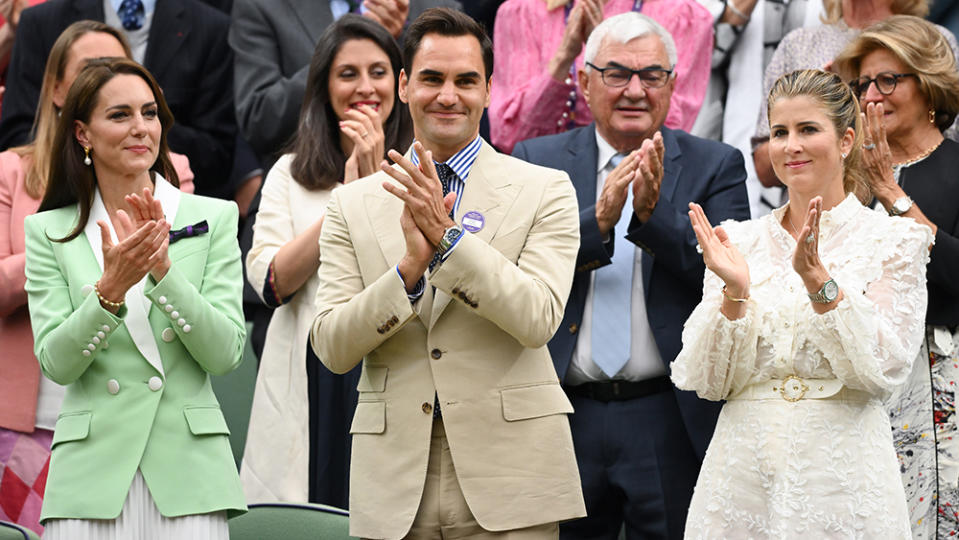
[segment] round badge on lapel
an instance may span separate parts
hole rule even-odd
[[[476,211],[469,211],[462,217],[462,226],[471,233],[475,233],[481,230],[485,224],[485,219],[483,215]]]

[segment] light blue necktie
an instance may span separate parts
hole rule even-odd
[[[610,264],[595,270],[592,319],[591,346],[593,360],[607,376],[612,377],[622,369],[630,359],[632,286],[635,250],[635,246],[624,238],[633,213],[632,202],[632,186],[629,187],[621,216],[609,236],[615,243],[614,255]],[[623,159],[623,155],[617,154],[609,160],[614,167]]]

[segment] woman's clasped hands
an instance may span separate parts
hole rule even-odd
[[[353,145],[353,149],[345,164],[344,177],[344,184],[369,175],[379,170],[379,164],[385,152],[385,136],[382,126],[383,122],[378,113],[372,106],[364,104],[356,108],[349,108],[344,112],[345,119],[339,122],[341,132],[349,138]]]
[[[112,220],[118,241],[114,245],[108,225],[102,220],[96,222],[100,229],[103,255],[103,273],[97,285],[98,291],[101,297],[112,303],[121,303],[127,291],[148,273],[156,281],[162,280],[171,265],[168,254],[170,224],[165,220],[160,202],[152,197],[149,188],[144,188],[142,197],[135,194],[127,195],[125,199],[131,209],[130,213],[122,209],[116,211]]]

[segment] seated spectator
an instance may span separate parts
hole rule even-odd
[[[235,144],[236,128],[232,98],[232,53],[226,41],[229,24],[228,16],[196,0],[145,0],[141,10],[122,18],[118,11],[121,0],[109,0],[106,4],[115,8],[104,10],[104,2],[97,0],[49,0],[44,3],[23,11],[9,69],[7,89],[0,124],[0,150],[24,143],[30,139],[30,127],[38,102],[41,80],[40,69],[58,35],[72,22],[85,19],[101,21],[121,30],[131,44],[133,59],[141,63],[155,76],[176,119],[168,141],[172,150],[187,155],[195,173],[197,193],[232,199],[234,189],[229,180]]]
[[[360,367],[340,376],[322,367],[307,343],[318,279],[319,239],[325,208],[333,188],[377,171],[388,149],[406,150],[411,141],[411,125],[406,106],[398,100],[397,79],[403,60],[398,46],[386,29],[367,18],[348,14],[329,26],[318,41],[307,80],[306,94],[297,134],[288,153],[279,159],[267,176],[247,263],[248,279],[266,304],[277,309],[269,325],[259,373],[240,476],[249,502],[309,501],[347,508],[351,437],[349,428],[356,405]]]
[[[0,294],[0,342],[5,347],[0,357],[0,395],[4,398],[0,411],[0,469],[6,469],[0,477],[0,519],[18,523],[39,533],[43,531],[38,521],[53,430],[63,395],[63,388],[42,376],[33,351],[33,341],[27,309],[27,297],[24,287],[24,218],[37,211],[47,183],[47,178],[57,121],[68,90],[77,74],[89,59],[107,56],[129,56],[130,52],[123,35],[107,25],[93,21],[80,21],[69,26],[54,44],[45,68],[36,123],[37,136],[33,143],[0,153]],[[171,160],[181,180],[180,189],[187,192],[193,192],[192,174],[186,156],[171,154]],[[26,493],[22,489],[23,483],[31,488]]]
[[[607,17],[630,11],[639,11],[660,23],[676,38],[678,61],[675,67],[675,89],[665,126],[672,128],[690,130],[701,106],[709,78],[713,36],[712,20],[707,10],[693,0],[555,0],[507,0],[497,12],[494,40],[496,63],[489,110],[492,143],[505,152],[511,152],[516,142],[535,137],[558,133],[590,124],[593,118],[580,89],[576,86],[577,70],[584,67],[583,45],[594,27]]]
[[[407,24],[428,8],[442,6],[460,8],[458,0],[382,0],[363,2],[340,0],[287,0],[289,6],[278,7],[275,0],[234,0],[229,42],[235,54],[236,115],[241,130],[265,166],[269,167],[276,158],[277,154],[297,131],[297,120],[304,97],[309,66],[317,41],[327,26],[352,9],[382,24],[398,40]]]
[[[0,103],[2,103],[2,97],[4,89],[7,68],[15,39],[16,31],[19,21],[21,11],[30,5],[42,2],[44,0],[2,0],[0,3]]]

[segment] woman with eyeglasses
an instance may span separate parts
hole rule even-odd
[[[863,105],[866,129],[863,151],[869,187],[878,209],[900,219],[908,218],[929,227],[936,235],[927,272],[928,308],[925,315],[926,335],[909,381],[887,402],[916,538],[942,538],[959,533],[959,423],[955,414],[956,385],[959,381],[959,332],[959,143],[943,137],[943,130],[952,125],[959,109],[959,75],[949,46],[935,26],[917,17],[895,16],[865,30],[837,59],[836,66],[850,83]]]
[[[760,219],[711,226],[699,205],[690,204],[690,218],[706,263],[702,301],[685,323],[682,350],[671,366],[671,377],[678,388],[695,391],[701,398],[725,401],[703,462],[689,510],[685,531],[686,539],[911,539],[909,516],[883,399],[906,381],[923,335],[927,296],[925,277],[932,231],[911,220],[889,218],[860,203],[868,191],[862,176],[863,132],[858,103],[849,87],[836,74],[804,69],[779,78],[768,97],[771,139],[768,156],[789,190],[789,202]]]

